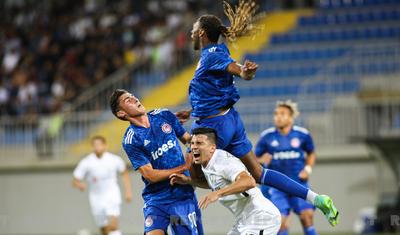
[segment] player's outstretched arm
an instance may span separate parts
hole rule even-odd
[[[231,74],[237,76],[239,76],[245,80],[251,80],[254,78],[258,65],[254,62],[253,62],[246,60],[244,64],[242,65],[236,62],[230,63],[227,68],[227,71]]]
[[[85,191],[87,187],[85,183],[80,180],[76,178],[74,178],[72,182],[72,186],[78,189],[83,192],[84,191]]]
[[[131,182],[129,176],[129,174],[127,169],[120,174],[122,175],[122,179],[124,187],[125,195],[125,199],[128,203],[129,202],[132,200],[132,195]]]
[[[192,158],[186,158],[186,162],[182,165],[174,168],[168,169],[154,169],[150,163],[147,164],[140,167],[139,170],[143,177],[151,183],[156,183],[161,181],[168,180],[170,175],[178,173],[182,173],[187,170],[188,170],[190,166],[192,163]]]
[[[199,201],[199,206],[201,209],[205,209],[209,204],[214,202],[216,201],[221,197],[222,197],[233,194],[242,193],[252,188],[256,187],[256,183],[253,177],[249,175],[246,171],[242,171],[236,178],[235,182],[226,187],[210,193],[208,194]]]

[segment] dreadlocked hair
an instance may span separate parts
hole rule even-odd
[[[230,23],[230,27],[224,27],[225,29],[221,28],[221,32],[224,37],[230,42],[235,42],[239,37],[246,36],[255,36],[260,27],[256,27],[253,23],[263,15],[255,15],[258,8],[258,5],[252,0],[239,0],[239,4],[233,9],[231,5],[225,1],[223,3],[224,8],[224,12],[228,19]]]
[[[224,11],[230,22],[230,28],[223,25],[221,20],[217,16],[213,15],[204,15],[199,18],[198,21],[200,23],[200,27],[204,30],[209,40],[214,43],[218,42],[219,36],[221,35],[227,39],[230,42],[234,43],[239,37],[244,36],[254,36],[261,27],[254,26],[253,22],[259,18],[262,14],[256,15],[254,14],[258,8],[257,4],[252,0],[239,0],[239,4],[235,7],[235,11],[225,0],[224,3]]]

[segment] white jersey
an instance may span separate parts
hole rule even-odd
[[[80,161],[78,165],[75,169],[73,173],[74,177],[80,180],[86,179],[88,186],[89,196],[90,202],[92,206],[101,202],[105,203],[106,202],[118,204],[122,203],[121,202],[121,193],[118,184],[118,173],[121,173],[126,170],[126,166],[123,160],[119,156],[112,154],[106,151],[99,159],[94,153],[90,154]]]
[[[219,201],[233,213],[236,218],[235,226],[234,226],[229,234],[245,234],[249,232],[264,230],[264,234],[276,234],[280,226],[280,212],[269,200],[265,198],[260,190],[257,186],[242,193],[225,196],[220,198]],[[240,160],[224,150],[217,149],[208,163],[206,167],[202,167],[202,169],[209,185],[213,191],[215,191],[226,187],[234,182],[239,174],[243,172],[249,173],[244,165]]]

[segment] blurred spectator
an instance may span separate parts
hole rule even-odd
[[[193,54],[191,53],[190,30],[195,19],[207,9],[210,13],[222,15],[222,2],[216,5],[214,0],[159,0],[143,1],[123,0],[117,1],[95,0],[71,1],[64,0],[56,1],[38,1],[21,0],[0,2],[0,13],[2,17],[0,21],[0,58],[1,62],[0,77],[0,115],[22,116],[28,114],[49,114],[55,102],[62,104],[71,103],[85,90],[100,82],[125,65],[132,65],[137,62],[143,63],[143,68],[159,71],[170,74],[193,61]]]
[[[37,154],[41,157],[49,157],[53,156],[54,149],[53,148],[54,141],[60,133],[61,131],[64,120],[63,114],[60,111],[60,104],[56,104],[53,108],[54,109],[52,114],[41,118],[39,120],[38,133],[36,141]]]
[[[9,97],[9,93],[8,90],[4,86],[1,80],[0,81],[0,113],[2,114],[7,112],[7,105],[9,101],[8,102]]]

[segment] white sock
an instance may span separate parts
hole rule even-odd
[[[307,193],[307,200],[313,204],[314,206],[314,202],[315,198],[319,195],[318,194],[314,192],[310,189],[309,189]]]
[[[113,230],[115,231],[111,231],[107,234],[110,235],[121,235],[123,234],[119,231],[121,230]]]

